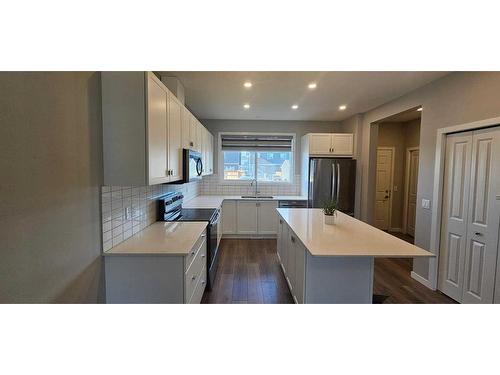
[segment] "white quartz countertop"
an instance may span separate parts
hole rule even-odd
[[[184,208],[219,208],[224,200],[243,200],[247,201],[256,200],[271,200],[275,201],[286,200],[307,200],[307,197],[303,196],[273,196],[273,198],[265,198],[261,197],[255,198],[242,198],[241,196],[221,195],[200,195],[188,201],[183,203]]]
[[[297,209],[277,208],[278,213],[288,225],[302,243],[313,256],[361,256],[395,258],[429,257],[434,255],[427,251],[393,236],[374,227],[340,212],[338,212],[333,225],[324,224],[324,216],[321,209]]]
[[[128,255],[185,255],[189,253],[207,226],[207,222],[156,222],[118,245],[103,253],[105,256]]]

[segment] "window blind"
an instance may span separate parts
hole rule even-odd
[[[270,151],[279,152],[288,152],[292,151],[292,144],[293,136],[285,135],[245,135],[223,134],[221,137],[221,147],[223,151],[253,151],[272,152]]]

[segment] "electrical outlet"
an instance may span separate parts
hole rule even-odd
[[[131,207],[129,206],[130,207],[126,207],[125,210],[125,218],[126,220],[130,220],[131,218]]]
[[[396,185],[394,186],[393,187],[393,191],[396,192],[398,191],[398,186]]]
[[[430,200],[428,199],[422,199],[422,208],[426,209],[430,209]]]

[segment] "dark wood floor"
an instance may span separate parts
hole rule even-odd
[[[219,251],[221,251],[218,270],[213,287],[211,292],[205,292],[201,303],[294,303],[290,293],[276,255],[276,239],[254,240],[222,239]]]
[[[225,239],[221,241],[219,267],[212,291],[204,294],[202,303],[294,303],[289,291],[276,254],[276,240],[269,239],[263,240],[233,239]],[[440,292],[430,290],[410,277],[411,265],[411,259],[375,259],[374,293],[380,303],[456,303]]]

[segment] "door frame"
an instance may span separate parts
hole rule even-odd
[[[451,133],[471,131],[500,125],[500,117],[486,119],[437,129],[436,134],[435,166],[434,171],[432,204],[431,211],[431,230],[430,251],[437,256],[429,258],[429,278],[426,279],[412,271],[411,276],[418,281],[436,291],[438,280],[438,265],[440,253],[441,222],[442,216],[442,205],[444,178],[445,156],[447,135]]]
[[[404,234],[408,234],[407,231],[407,224],[408,216],[407,218],[408,213],[409,187],[410,169],[409,169],[411,153],[413,151],[419,151],[419,146],[414,147],[410,147],[406,148],[406,153],[405,176],[405,184],[403,213],[402,230]],[[418,191],[418,179],[417,181],[417,193]],[[417,171],[417,179],[418,177],[418,169]],[[419,162],[420,160],[420,154],[419,156]]]
[[[392,154],[391,163],[390,188],[389,205],[388,226],[387,231],[390,231],[392,228],[392,213],[393,193],[394,171],[395,147],[391,146],[377,146],[377,152],[378,154],[378,150],[391,150]],[[377,182],[376,177],[377,173],[375,170],[375,183]],[[377,160],[375,168],[377,169]],[[376,185],[375,187],[375,194],[376,192]],[[375,215],[374,218],[375,220]]]

